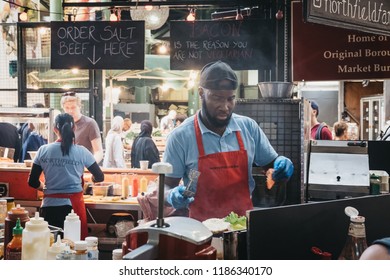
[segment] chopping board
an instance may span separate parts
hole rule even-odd
[[[84,195],[84,202],[89,203],[87,202],[94,203],[105,203],[124,204],[138,204],[137,198],[135,197],[130,197],[126,199],[121,199],[121,197],[117,196],[108,196],[102,197],[104,196],[98,196]]]

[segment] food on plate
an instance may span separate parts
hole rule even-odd
[[[272,175],[274,171],[274,170],[275,169],[271,168],[267,170],[266,175],[266,181],[267,189],[269,189],[269,190],[273,187],[275,183],[273,179],[272,180]]]
[[[221,233],[228,230],[231,223],[224,221],[224,219],[215,218],[211,218],[201,222],[214,234],[216,234]]]
[[[246,229],[246,223],[247,221],[246,216],[240,216],[237,214],[233,212],[232,212],[227,216],[225,217],[224,221],[229,223],[230,225],[230,229],[233,230],[242,230]]]

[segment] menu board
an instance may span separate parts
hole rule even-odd
[[[218,21],[170,21],[170,44],[171,48],[170,57],[170,66],[172,70],[197,70],[202,68],[206,64],[213,61],[221,60],[229,64],[234,70],[268,69],[274,66],[276,54],[276,40],[275,23],[270,20],[245,20],[241,21],[231,20],[222,20]]]
[[[305,0],[305,18],[310,22],[339,27],[383,35],[390,35],[390,0],[309,0]]]
[[[82,21],[74,22],[51,22],[51,69],[66,69],[70,68],[87,69],[127,69],[144,70],[145,32],[145,21],[96,21],[92,22]]]

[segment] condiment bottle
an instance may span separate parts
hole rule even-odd
[[[125,199],[127,199],[129,196],[129,180],[126,174],[122,174],[122,195],[121,197]]]
[[[122,260],[122,249],[114,249],[112,252],[112,260]]]
[[[75,214],[73,208],[70,213],[66,216],[64,223],[64,238],[70,240],[74,242],[81,240],[81,223],[79,217],[76,213]]]
[[[131,194],[132,197],[136,197],[138,196],[139,184],[139,180],[137,176],[138,175],[134,175],[133,180],[132,178]]]
[[[358,216],[358,212],[355,208],[351,207],[346,207],[345,212],[350,218],[350,222],[347,239],[339,257],[339,260],[358,260],[363,252],[367,247],[366,235],[365,226],[365,217],[361,216]]]
[[[380,194],[381,182],[380,177],[374,174],[373,173],[370,177],[370,195],[378,195]]]
[[[7,244],[11,241],[13,228],[16,226],[16,222],[19,217],[21,225],[21,226],[25,228],[25,223],[30,220],[28,211],[23,207],[22,208],[19,204],[15,207],[14,207],[9,211],[8,211],[6,219],[5,217],[4,234],[4,248],[6,248]]]
[[[5,199],[7,202],[7,211],[9,211],[13,208],[16,207],[14,200],[14,197],[4,197],[1,199]]]
[[[16,224],[16,225],[13,229],[13,237],[11,241],[7,244],[5,251],[6,259],[9,260],[21,260],[22,254],[22,237],[23,227],[21,227],[20,218],[18,218]]]
[[[51,245],[51,246],[48,250],[47,255],[47,259],[50,260],[56,260],[57,255],[68,248],[66,244],[62,242],[61,241],[61,236],[59,235],[57,235],[57,241]]]
[[[143,176],[140,181],[140,192],[142,193],[146,193],[147,191],[148,180],[147,179],[145,176]]]
[[[85,238],[85,240],[87,243],[87,248],[88,260],[98,260],[99,258],[98,242],[98,238],[93,236],[89,236]]]
[[[47,252],[50,246],[50,230],[46,221],[41,217],[39,217],[39,213],[35,211],[35,217],[30,219],[30,221],[26,222],[25,227],[23,231],[22,238],[23,239],[22,246],[22,260],[47,260]]]
[[[56,260],[75,260],[75,252],[69,249],[69,246],[65,246],[68,248],[62,251],[58,254],[57,253]]]
[[[0,198],[0,224],[4,224],[5,223],[5,219],[7,215],[7,200],[3,199]]]
[[[78,260],[88,260],[87,247],[87,242],[85,241],[76,241],[75,243],[74,241],[75,259]]]

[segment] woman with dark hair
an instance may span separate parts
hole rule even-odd
[[[72,210],[80,217],[81,223],[81,239],[83,239],[88,235],[86,213],[83,197],[83,180],[84,168],[86,167],[92,175],[92,182],[100,182],[104,180],[104,175],[94,158],[91,152],[81,145],[74,144],[75,138],[75,124],[72,116],[66,113],[57,116],[55,120],[54,131],[58,138],[57,141],[40,147],[34,160],[28,181],[30,186],[44,193],[40,211],[40,215],[51,225],[63,228],[65,218]],[[44,173],[45,181],[44,183],[39,180],[42,171]]]
[[[132,168],[140,168],[140,160],[148,160],[149,164],[148,169],[156,162],[160,162],[159,152],[151,136],[153,129],[152,123],[147,120],[141,121],[141,131],[139,135],[135,139],[132,146],[131,153],[131,164]]]

